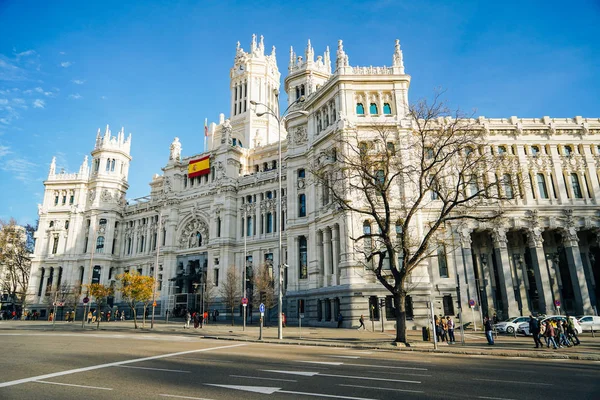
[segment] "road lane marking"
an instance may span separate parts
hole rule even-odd
[[[361,388],[370,389],[382,390],[393,391],[405,392],[416,393],[424,393],[424,391],[411,390],[403,389],[388,388],[374,387],[356,385],[338,384],[338,386],[349,387]]]
[[[108,390],[114,390],[111,388],[101,387],[89,386],[73,384],[60,383],[56,382],[45,381],[37,380],[39,381],[34,381],[34,383],[52,384],[54,385],[69,386],[83,388],[93,389]]]
[[[121,365],[116,367],[123,368],[139,369],[148,370],[161,371],[168,372],[189,373],[192,371],[183,370],[163,369],[159,368],[141,367],[132,366]]]
[[[429,370],[427,368],[411,367],[390,366],[371,365],[363,364],[343,364],[346,366],[358,366],[362,367],[379,368],[395,369],[412,370],[418,370],[425,371]]]
[[[390,378],[378,378],[358,376],[351,376],[331,374],[326,374],[318,372],[306,371],[292,371],[270,370],[263,370],[261,371],[275,373],[295,375],[307,376],[311,377],[316,375],[324,377],[331,377],[346,378],[367,380],[386,381],[390,382]],[[394,382],[421,384],[421,381],[417,381],[401,380],[395,379]]]
[[[230,375],[230,377],[246,378],[264,380],[278,381],[291,382],[297,382],[297,380],[280,379],[276,378],[255,377],[250,376],[234,375]]]
[[[297,362],[314,364],[323,365],[339,366],[345,364],[342,362],[332,362],[314,361],[304,361],[296,360]]]
[[[218,387],[235,390],[239,390],[263,394],[284,393],[298,395],[302,395],[316,397],[322,397],[343,399],[352,400],[375,400],[375,399],[344,396],[323,394],[319,393],[301,392],[283,390],[280,388],[274,387],[252,386],[229,385],[217,384],[205,384],[205,385]]]
[[[246,343],[232,345],[215,347],[173,353],[169,353],[155,356],[109,363],[74,369],[48,374],[0,383],[0,387],[7,387],[30,382],[43,380],[56,377],[105,368],[140,362],[165,358],[187,354],[192,354],[202,352],[225,349],[228,349],[247,345]]]
[[[211,400],[213,399],[203,398],[194,397],[175,395],[163,394],[159,394],[159,396],[166,397],[179,398],[183,399],[198,400]]]
[[[472,378],[472,380],[493,382],[508,383],[525,384],[534,385],[553,386],[553,384],[545,383],[531,382],[504,380],[486,379],[478,378]]]
[[[354,359],[358,359],[361,357],[359,356],[352,356],[334,355],[326,355],[325,357],[337,358]]]
[[[507,398],[493,397],[478,396],[479,399],[492,400],[515,400],[513,399]]]
[[[398,375],[407,376],[426,377],[431,377],[434,375],[428,374],[416,374],[400,372],[396,372],[378,371],[368,371],[366,372],[378,374],[382,374]]]

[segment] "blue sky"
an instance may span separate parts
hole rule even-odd
[[[600,117],[600,32],[597,28],[600,12],[598,0],[566,2],[560,1],[479,2],[457,1],[304,1],[300,2],[264,1],[52,1],[0,0],[0,193],[0,218],[15,217],[20,223],[33,223],[37,217],[37,203],[42,201],[43,185],[52,156],[57,156],[58,167],[75,173],[85,155],[92,150],[97,129],[109,124],[115,134],[122,126],[133,135],[129,199],[149,194],[148,182],[168,160],[169,146],[174,136],[180,136],[184,156],[201,152],[203,120],[217,121],[219,113],[229,113],[229,73],[238,39],[247,51],[253,33],[265,35],[265,48],[277,47],[279,70],[286,76],[290,44],[301,55],[309,37],[317,53],[322,53],[328,44],[334,55],[337,40],[342,38],[351,65],[390,65],[396,37],[401,41],[407,73],[412,76],[410,101],[431,95],[436,87],[447,89],[446,97],[451,104],[487,117],[574,117]]]

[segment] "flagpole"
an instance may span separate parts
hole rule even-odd
[[[205,118],[204,131],[204,152],[207,152],[207,139],[208,133],[207,118]]]

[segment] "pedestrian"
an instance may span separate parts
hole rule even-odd
[[[121,312],[121,321],[125,321],[126,317],[125,316],[125,312],[123,309]]]
[[[486,316],[483,321],[485,332],[486,338],[488,342],[488,345],[494,345],[494,341],[492,327],[492,321]]]
[[[199,327],[200,323],[200,318],[198,313],[194,313],[193,316],[194,325],[194,329],[197,329]]]
[[[213,322],[216,322],[217,320],[218,312],[215,308],[215,310],[213,310]]]
[[[447,342],[448,340],[448,327],[446,321],[446,319],[442,316],[440,320],[441,337],[441,341],[443,342]]]
[[[203,313],[203,317],[202,320],[203,324],[208,324],[209,320],[209,313],[210,312],[206,311]]]
[[[435,334],[436,336],[437,342],[440,342],[442,333],[441,332],[440,321],[438,316],[436,315],[435,314],[434,319]]]
[[[343,320],[343,316],[341,312],[339,312],[337,318],[337,328],[340,328],[342,325]]]
[[[567,320],[567,334],[572,341],[575,346],[580,344],[580,340],[578,338],[577,333],[575,329],[572,317],[571,318],[567,312],[566,316]]]
[[[554,349],[555,349],[559,348],[555,340],[555,331],[553,325],[550,320],[549,320],[545,322],[545,336],[547,339],[547,347],[549,348],[551,343],[552,344]]]
[[[447,324],[449,339],[449,343],[451,344],[455,344],[455,334],[454,336],[455,323],[453,319],[449,316],[448,315],[446,324]]]
[[[87,316],[87,321],[89,325],[92,322],[93,314],[91,311],[88,311]]]
[[[287,319],[284,312],[283,314],[282,312],[282,326],[285,328],[287,324]]]
[[[204,314],[198,313],[196,313],[196,315],[198,319],[200,327],[202,328],[204,323]]]
[[[566,328],[565,330],[566,321],[557,320],[557,327],[556,332],[558,340],[559,346],[560,347],[566,346],[567,347],[571,347],[571,345],[567,338],[565,334]]]
[[[539,321],[531,315],[529,317],[529,331],[530,331],[532,335],[534,340],[535,348],[539,348],[543,346],[540,340],[540,328]]]
[[[359,320],[359,324],[360,324],[358,328],[356,329],[360,330],[362,326],[363,330],[366,330],[366,327],[364,323],[364,317],[361,313]]]
[[[192,319],[190,312],[186,310],[185,319],[184,329],[190,327],[191,317]]]

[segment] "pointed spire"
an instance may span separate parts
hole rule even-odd
[[[88,157],[89,156],[85,155],[82,163],[79,170],[79,174],[84,175],[86,175],[88,172]]]
[[[256,34],[253,34],[252,37],[250,52],[250,53],[254,53],[257,47],[256,40]]]
[[[395,44],[395,49],[393,57],[393,67],[397,67],[400,68],[400,73],[404,73],[404,69],[403,58],[402,52],[400,48],[400,43],[399,39],[396,39]]]
[[[329,46],[327,46],[324,55],[324,64],[327,69],[327,73],[331,73],[331,64],[330,51]]]
[[[49,176],[51,176],[55,175],[56,165],[56,157],[52,157],[52,159],[49,170]]]
[[[343,46],[343,42],[342,40],[338,40],[338,47],[336,57],[336,69],[338,69],[342,67],[345,67],[349,65],[348,57],[345,52]]]
[[[260,53],[260,54],[264,54],[264,36],[262,35],[261,34],[258,48]]]
[[[306,46],[305,55],[306,62],[314,62],[314,50],[312,47],[310,39],[308,39],[307,48]]]
[[[276,47],[274,46],[272,46],[271,55],[271,57],[275,58],[276,56]]]
[[[293,50],[293,46],[290,46],[290,56],[288,68],[288,71],[291,72],[293,71],[294,67],[295,54]]]

